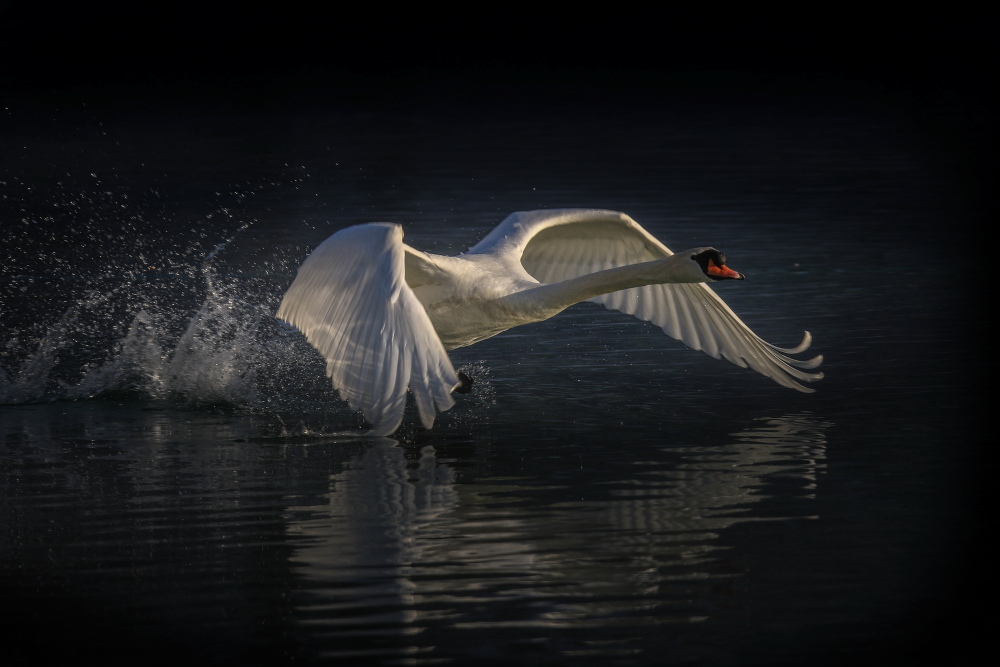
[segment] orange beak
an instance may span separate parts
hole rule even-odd
[[[720,266],[716,265],[713,260],[709,259],[708,264],[707,273],[711,276],[717,279],[731,279],[740,280],[744,279],[744,275],[731,269],[724,265]]]

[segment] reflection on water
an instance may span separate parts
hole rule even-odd
[[[567,461],[541,456],[528,470],[508,466],[489,442],[436,440],[433,444],[401,446],[391,440],[318,440],[306,445],[256,435],[271,428],[248,417],[162,411],[92,403],[5,408],[1,444],[0,556],[8,598],[30,604],[51,600],[44,617],[70,599],[128,625],[136,637],[163,641],[165,623],[193,644],[214,641],[222,655],[233,658],[278,645],[302,659],[433,660],[477,656],[486,632],[495,651],[577,661],[627,656],[654,663],[659,626],[703,621],[739,605],[740,556],[718,540],[730,526],[746,521],[808,519],[824,461],[826,424],[805,413],[758,419],[720,443],[668,442],[634,447],[639,457],[607,448],[586,478],[562,477]]]
[[[453,649],[420,638],[447,628],[475,633],[516,627],[543,640],[551,630],[619,627],[627,635],[602,648],[582,638],[577,646],[558,649],[575,658],[642,654],[647,635],[633,629],[669,623],[703,621],[715,611],[710,606],[692,600],[692,589],[711,589],[740,573],[718,568],[721,559],[731,560],[716,543],[719,533],[735,523],[765,519],[806,519],[809,515],[773,516],[754,511],[757,503],[770,497],[773,480],[793,481],[797,499],[811,498],[825,461],[825,424],[803,414],[763,419],[719,445],[665,445],[662,459],[633,461],[630,475],[592,480],[610,491],[602,500],[552,500],[573,495],[571,488],[546,485],[544,478],[481,478],[472,485],[457,484],[454,472],[431,445],[421,448],[418,456],[408,459],[403,449],[390,443],[373,444],[347,462],[343,471],[332,475],[325,505],[302,516],[301,507],[289,511],[289,534],[307,540],[297,546],[292,562],[301,582],[296,617],[322,655],[344,658],[361,655],[441,657]],[[464,643],[450,634],[449,645]]]
[[[390,441],[374,443],[347,463],[344,471],[331,476],[327,508],[309,513],[308,518],[288,521],[290,537],[305,538],[306,544],[297,547],[292,562],[303,581],[297,617],[313,641],[334,647],[318,650],[319,655],[349,656],[409,653],[416,649],[384,643],[386,638],[415,634],[422,629],[416,608],[418,588],[413,579],[416,569],[434,564],[430,549],[435,540],[448,539],[448,532],[439,530],[441,516],[459,503],[451,468],[437,462],[433,447],[424,447],[414,465],[408,465],[402,449]],[[292,510],[290,520],[302,510]]]

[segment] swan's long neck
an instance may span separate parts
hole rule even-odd
[[[502,304],[511,308],[530,312],[536,310],[546,314],[538,319],[546,319],[574,304],[605,294],[621,290],[653,284],[703,282],[689,267],[680,263],[692,261],[685,256],[673,255],[664,259],[612,268],[551,284],[546,284],[507,296],[499,300]]]

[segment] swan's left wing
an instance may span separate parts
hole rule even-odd
[[[405,280],[406,247],[403,243],[400,225],[376,223],[351,227],[337,232],[317,247],[306,259],[278,309],[277,317],[299,329],[326,360],[328,376],[352,409],[361,410],[372,425],[373,435],[388,435],[397,429],[403,418],[407,387],[413,394],[424,426],[431,429],[437,410],[444,411],[455,405],[451,392],[459,383],[456,373],[424,309]]]
[[[469,252],[498,252],[519,255],[524,269],[540,283],[553,283],[614,267],[661,259],[674,253],[628,216],[618,211],[578,209],[563,209],[513,213]],[[784,386],[805,392],[812,392],[797,381],[813,382],[822,378],[822,373],[808,373],[799,369],[813,369],[822,362],[822,355],[805,361],[788,356],[806,351],[812,342],[809,332],[795,349],[778,348],[758,337],[706,283],[686,284],[658,284],[618,291],[593,298],[594,302],[656,324],[669,335],[715,358],[724,358],[741,367],[750,367]]]

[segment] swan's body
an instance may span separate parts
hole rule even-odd
[[[544,320],[581,301],[590,300],[653,323],[691,347],[758,371],[784,386],[810,392],[796,380],[815,381],[823,374],[803,372],[822,363],[821,355],[805,362],[788,357],[810,347],[809,333],[795,349],[777,348],[757,337],[705,283],[709,280],[744,278],[724,266],[725,258],[713,248],[698,248],[674,254],[627,215],[615,211],[568,209],[514,213],[465,254],[451,257],[423,253],[404,244],[400,225],[377,222],[343,229],[324,241],[305,261],[279,307],[277,316],[298,328],[326,359],[328,376],[353,409],[361,410],[379,436],[394,432],[402,420],[407,388],[414,394],[423,425],[431,429],[437,412],[455,405],[451,393],[460,382],[445,350],[475,343],[518,325]]]

